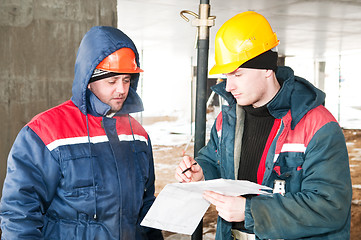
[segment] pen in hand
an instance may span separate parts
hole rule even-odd
[[[182,175],[183,174],[188,171],[191,170],[191,167],[187,168],[186,169],[182,171]],[[197,162],[196,162],[192,164],[192,166],[195,165],[197,165]]]

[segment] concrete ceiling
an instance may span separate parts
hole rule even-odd
[[[216,16],[216,24],[210,29],[210,52],[212,53],[214,37],[220,26],[227,20],[238,13],[249,10],[253,10],[262,14],[268,19],[273,29],[277,34],[280,41],[279,53],[288,56],[305,55],[315,58],[322,58],[328,55],[337,55],[351,51],[361,50],[361,0],[210,0],[211,10],[211,15]],[[118,26],[136,39],[136,44],[144,48],[169,44],[178,48],[182,48],[186,51],[194,47],[196,28],[182,19],[179,14],[181,10],[190,10],[198,14],[199,0],[118,0]],[[186,15],[192,20],[194,16]]]

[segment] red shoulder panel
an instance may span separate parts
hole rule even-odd
[[[284,118],[285,128],[278,141],[276,149],[276,154],[285,151],[305,151],[309,143],[318,130],[326,124],[330,122],[337,122],[333,115],[322,105],[321,105],[309,111],[300,121],[296,126],[294,130],[290,130],[290,121]],[[285,118],[290,117],[290,112],[285,116]]]
[[[43,141],[46,145],[56,140],[60,139],[87,136],[86,118],[73,103],[70,99],[62,104],[57,106],[37,115],[27,124]],[[88,121],[93,124],[96,123],[94,119]],[[97,134],[105,134],[104,130],[100,128],[103,132]]]
[[[67,139],[79,139],[83,137],[87,138],[88,137],[86,116],[77,108],[71,100],[69,100],[62,104],[37,115],[27,124],[43,141],[45,145],[52,143],[55,141]],[[89,134],[90,138],[105,137],[106,135],[105,131],[102,126],[102,117],[95,117],[88,114]],[[117,121],[116,125],[118,136],[132,135],[132,131],[129,122],[128,115],[114,117]],[[148,136],[146,132],[143,128],[134,118],[130,117],[134,134],[148,139]],[[78,140],[73,143],[78,143],[83,140]],[[66,141],[69,143],[74,141]]]

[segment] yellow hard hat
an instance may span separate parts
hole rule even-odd
[[[215,64],[211,69],[209,73],[212,74],[229,73],[234,71],[241,65],[247,61],[273,48],[279,44],[279,41],[265,17],[253,11],[248,11],[236,15],[223,24],[216,34],[215,43]]]

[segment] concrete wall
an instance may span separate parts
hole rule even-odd
[[[116,0],[99,1],[93,0],[0,0],[0,109],[1,123],[0,146],[0,187],[2,188],[6,172],[6,165],[7,157],[13,142],[21,128],[38,113],[57,105],[70,98],[74,71],[75,59],[78,47],[83,36],[92,26],[99,25],[117,26]]]

